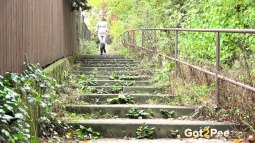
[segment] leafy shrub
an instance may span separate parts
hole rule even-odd
[[[82,55],[91,54],[95,54],[99,51],[98,48],[98,44],[94,41],[90,41],[84,40],[83,42],[82,40],[82,45],[80,50],[80,54]]]
[[[143,127],[142,125],[141,127],[137,128],[136,135],[138,139],[140,139],[147,138],[152,139],[155,133],[155,128],[150,128],[147,126]]]
[[[133,104],[134,102],[134,97],[133,97],[129,95],[125,95],[119,94],[117,98],[111,98],[107,99],[107,102],[110,104],[127,104],[128,103]]]
[[[56,81],[50,77],[46,75],[42,69],[38,65],[26,63],[27,69],[22,74],[10,73],[6,73],[5,77],[0,76],[0,127],[1,125],[0,140],[2,142],[30,142],[30,140],[37,142],[36,136],[39,134],[38,131],[46,138],[50,138],[58,135],[55,128],[54,123],[56,123],[64,129],[65,124],[64,126],[63,122],[52,122],[56,120],[56,114],[53,109],[58,108],[59,101],[58,98],[59,97],[56,93]]]
[[[74,131],[69,131],[66,136],[67,139],[73,138],[78,139],[84,141],[82,140],[94,139],[98,139],[100,137],[100,133],[98,132],[93,131],[92,128],[87,128],[81,125],[80,124],[80,128]]]
[[[160,113],[165,117],[163,118],[169,118],[173,117],[174,113],[174,111],[170,111],[170,113],[168,110],[164,109],[160,109]]]
[[[132,107],[128,112],[126,115],[128,117],[133,119],[137,119],[140,118],[145,119],[149,117],[151,115],[143,110],[139,110],[135,107]]]

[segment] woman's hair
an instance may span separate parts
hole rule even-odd
[[[101,19],[102,21],[106,21],[105,17],[101,17]]]

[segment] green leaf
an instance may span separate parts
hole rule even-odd
[[[43,102],[42,103],[41,101],[40,106],[44,108],[45,106],[46,108],[47,104]]]
[[[37,97],[36,96],[35,101],[40,102],[43,100],[41,97]]]
[[[49,94],[45,94],[41,96],[44,98],[49,99],[50,97],[50,95]]]
[[[19,113],[16,113],[15,116],[15,118],[21,119],[25,119],[24,118],[23,114]]]
[[[1,132],[4,133],[5,136],[10,137],[11,137],[9,132],[7,130],[3,129],[2,128]]]
[[[31,138],[31,139],[33,143],[38,143],[37,137],[36,139],[33,135]]]
[[[21,140],[25,137],[21,134],[16,134],[14,136],[19,140]]]
[[[11,106],[7,104],[4,104],[4,107],[9,111],[13,112],[13,109],[15,109]]]

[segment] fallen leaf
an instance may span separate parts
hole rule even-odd
[[[243,140],[241,139],[236,139],[236,142],[234,143],[243,143]]]
[[[201,98],[202,101],[206,101],[207,100],[206,96],[204,96]]]

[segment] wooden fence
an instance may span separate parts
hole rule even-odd
[[[79,49],[79,32],[80,13],[71,11],[71,6],[68,0],[0,0],[0,75],[3,75],[6,71],[21,72],[24,70],[23,63],[27,57],[28,60],[34,63],[40,63],[42,67],[47,65],[63,57],[71,55]]]

